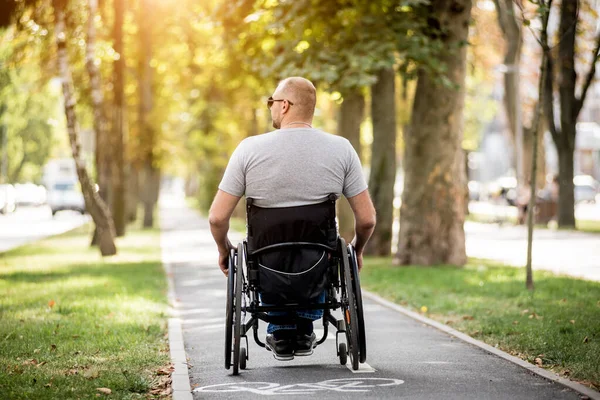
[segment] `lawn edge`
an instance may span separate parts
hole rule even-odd
[[[551,381],[558,383],[571,389],[594,400],[600,400],[600,392],[579,383],[560,376],[555,373],[536,366],[521,359],[471,337],[448,326],[421,315],[397,304],[385,299],[374,293],[361,289],[363,296],[373,301],[413,319],[435,328],[456,338],[472,345],[528,370],[533,373]]]

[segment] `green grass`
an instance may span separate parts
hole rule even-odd
[[[475,260],[463,268],[447,266],[427,267],[393,267],[389,258],[366,258],[360,281],[364,288],[452,327],[482,341],[533,363],[539,357],[544,367],[593,387],[600,388],[600,283],[559,276],[540,271],[534,271],[535,292],[531,293],[525,289],[525,274],[523,269],[502,266]]]
[[[584,232],[595,233],[600,233],[600,221],[595,221],[577,220],[576,223],[577,229]]]
[[[89,225],[74,231],[11,251],[0,255],[0,397],[15,399],[64,399],[95,398],[99,388],[111,388],[113,398],[125,399],[152,398],[150,391],[165,383],[157,373],[159,368],[169,366],[168,345],[165,338],[167,305],[165,276],[161,266],[159,233],[158,229],[144,231],[130,227],[125,238],[117,239],[118,255],[103,260],[96,248],[89,248]]]

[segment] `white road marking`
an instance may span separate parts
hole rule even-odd
[[[351,362],[350,360],[346,363],[346,367],[351,370],[352,373],[373,373],[377,371],[367,363],[359,363],[359,368],[358,370],[354,370],[353,371]]]

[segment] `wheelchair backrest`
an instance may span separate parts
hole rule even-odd
[[[256,276],[264,301],[269,303],[304,302],[318,297],[327,284],[327,271],[329,264],[330,254],[336,250],[337,242],[337,228],[335,218],[335,208],[336,196],[332,194],[327,201],[312,205],[278,208],[262,208],[254,205],[252,199],[247,199],[247,240],[248,268],[258,272]]]

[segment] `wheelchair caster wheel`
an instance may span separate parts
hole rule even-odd
[[[247,354],[247,349],[242,347],[240,350],[240,358],[239,363],[240,369],[245,370],[246,368],[246,360],[248,359]]]
[[[338,347],[339,358],[341,366],[342,365],[346,365],[347,361],[347,347],[345,343],[340,343]]]

